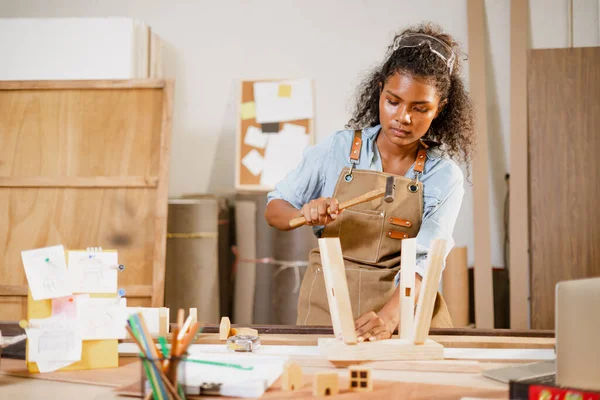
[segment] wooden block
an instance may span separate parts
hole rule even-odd
[[[168,308],[164,307],[160,307],[162,308],[159,308],[159,333],[158,331],[159,336],[161,336],[166,337],[168,333],[169,322],[168,321]]]
[[[328,300],[334,333],[337,336],[341,336],[344,343],[351,344],[357,344],[357,339],[347,282],[343,257],[339,238],[323,238],[318,240],[321,255],[321,259]]]
[[[190,308],[189,311],[189,316],[191,316],[191,324],[192,324],[198,321],[198,312],[197,308]]]
[[[403,339],[392,339],[370,342],[364,342],[353,345],[348,345],[338,340],[329,338],[320,338],[318,341],[318,349],[321,354],[331,361],[357,361],[412,360],[438,360],[443,359],[444,347],[438,343],[432,340],[426,340],[424,344],[414,344],[412,341]]]
[[[402,239],[400,287],[400,315],[399,338],[408,340],[411,339],[414,327],[414,305],[415,275],[416,253],[416,238]]]
[[[226,340],[229,336],[231,328],[230,325],[230,321],[228,317],[222,317],[219,330],[219,339],[222,340]]]
[[[364,367],[356,365],[348,367],[349,375],[349,387],[350,391],[355,392],[369,392],[373,390],[372,376],[372,372],[371,368]]]
[[[303,386],[303,376],[301,367],[295,362],[289,361],[284,366],[282,377],[282,381],[281,385],[283,390],[288,392],[293,391],[300,390]]]
[[[244,327],[240,327],[236,328],[231,328],[230,331],[230,336],[236,335],[257,336],[258,336],[258,332],[256,329]]]
[[[339,380],[338,376],[336,372],[321,372],[314,375],[313,388],[313,396],[333,396],[339,394]]]
[[[428,255],[428,267],[424,278],[422,284],[416,310],[413,340],[414,344],[424,344],[428,335],[432,317],[435,300],[444,262],[446,245],[446,241],[437,239],[432,241],[431,249]]]

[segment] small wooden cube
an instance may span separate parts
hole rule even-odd
[[[357,392],[365,392],[372,391],[373,387],[372,382],[372,370],[369,368],[362,367],[358,365],[348,367],[349,375],[349,387],[350,391]]]
[[[159,319],[159,330],[158,335],[164,337],[166,337],[169,331],[169,327],[168,314],[169,309],[165,307],[160,307],[158,311]]]
[[[219,340],[227,340],[230,335],[231,325],[230,321],[228,317],[222,317],[220,324],[219,333]]]
[[[313,396],[331,396],[339,394],[339,379],[337,373],[325,372],[321,372],[314,375],[313,390]]]
[[[284,366],[281,383],[283,391],[289,392],[299,390],[303,387],[303,377],[302,370],[299,365],[293,362],[289,361]]]
[[[258,336],[258,332],[256,329],[244,327],[240,327],[236,328],[231,328],[230,331],[230,336],[238,335],[253,336]]]

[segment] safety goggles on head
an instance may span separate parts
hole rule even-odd
[[[393,51],[407,47],[418,47],[427,44],[430,50],[444,61],[449,69],[450,75],[451,75],[456,57],[455,53],[448,44],[433,36],[420,33],[406,33],[395,39],[393,46]]]

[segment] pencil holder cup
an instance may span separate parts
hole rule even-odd
[[[186,356],[162,358],[156,359],[139,355],[141,372],[141,377],[140,390],[143,399],[149,399],[166,400],[170,399],[183,400],[186,398],[185,387],[186,389],[186,376],[184,362]]]

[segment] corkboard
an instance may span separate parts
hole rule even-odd
[[[248,127],[253,126],[261,129],[261,124],[257,123],[255,118],[247,119],[243,120],[241,114],[242,104],[254,101],[254,90],[253,86],[255,82],[266,81],[281,81],[279,80],[252,80],[250,81],[242,81],[240,85],[240,94],[238,108],[238,127],[236,137],[236,146],[237,152],[236,161],[236,177],[235,184],[236,190],[243,191],[267,192],[273,189],[272,187],[267,187],[260,184],[260,175],[256,176],[251,173],[242,163],[243,158],[253,149],[260,153],[263,158],[265,155],[265,149],[257,148],[245,144],[244,140]],[[281,130],[284,123],[289,123],[299,125],[305,127],[307,133],[310,137],[309,144],[314,144],[314,119],[305,119],[301,120],[279,122],[279,130]]]
[[[163,305],[165,264],[169,153],[171,126],[173,82],[160,80],[124,80],[120,81],[52,81],[0,82],[0,203],[0,247],[0,320],[18,320],[26,317],[27,284],[20,253],[25,250],[61,244],[68,249],[80,249],[94,245],[119,251],[119,261],[127,267],[119,276],[120,287],[124,288],[131,306],[159,306]]]

